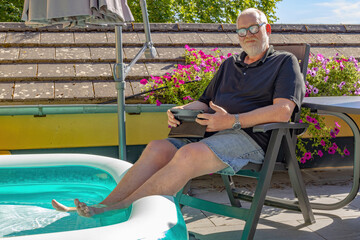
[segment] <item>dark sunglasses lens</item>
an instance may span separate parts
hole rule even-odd
[[[249,28],[250,33],[255,34],[259,32],[259,26],[258,25],[254,25]]]

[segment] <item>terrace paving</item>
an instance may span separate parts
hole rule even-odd
[[[268,240],[273,239],[280,240],[284,239],[319,240],[333,240],[337,239],[352,240],[360,239],[360,234],[358,230],[360,222],[360,199],[359,195],[348,205],[340,209],[329,211],[314,210],[316,223],[309,225],[305,224],[301,213],[292,211],[265,206],[262,211],[257,229],[255,233],[254,239],[264,239]],[[245,222],[244,221],[218,215],[184,206],[183,213],[187,226],[188,230],[191,234],[190,240],[229,240],[240,239]],[[350,190],[352,179],[352,170],[348,168],[341,169],[307,169],[302,171],[310,201],[326,203],[333,203],[344,198]],[[219,176],[210,175],[212,176],[204,176],[193,180],[191,194],[201,198],[227,204],[230,204],[222,184]],[[294,199],[293,191],[288,180],[287,173],[283,172],[275,172],[272,181],[271,186],[267,195],[289,199]],[[245,178],[234,177],[237,186],[247,190],[253,190],[255,181]],[[243,207],[249,207],[249,203],[242,201]]]
[[[113,27],[99,27],[91,26],[87,28],[62,29],[58,26],[43,28],[30,28],[21,23],[0,23],[0,101],[2,105],[21,104],[40,104],[75,103],[100,103],[116,97],[116,93],[112,69],[115,62],[115,35]],[[222,55],[241,52],[238,42],[234,24],[158,24],[151,24],[152,39],[156,48],[157,54],[156,59],[147,59],[143,55],[137,62],[127,76],[126,81],[126,97],[141,92],[140,80],[152,76],[159,76],[173,70],[176,64],[184,64],[185,43],[208,54],[213,54],[212,49],[217,48]],[[274,24],[270,42],[275,45],[298,43],[309,43],[313,54],[320,53],[327,57],[333,56],[337,53],[352,57],[360,58],[360,25],[315,25],[293,24]],[[130,63],[144,44],[145,38],[142,24],[135,23],[123,27],[123,54],[125,64]],[[143,103],[142,96],[128,101],[128,103]]]

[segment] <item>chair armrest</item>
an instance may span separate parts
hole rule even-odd
[[[253,132],[266,132],[270,130],[279,129],[284,129],[282,128],[291,129],[307,129],[308,125],[307,123],[303,123],[285,122],[279,122],[275,123],[269,123],[257,125],[253,127]]]

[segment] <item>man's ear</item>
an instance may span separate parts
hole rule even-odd
[[[270,36],[271,32],[271,25],[270,24],[266,24],[266,31]]]

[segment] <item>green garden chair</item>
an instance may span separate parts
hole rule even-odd
[[[310,224],[315,222],[314,216],[309,201],[298,163],[295,154],[295,149],[297,136],[305,131],[308,125],[304,123],[299,123],[300,115],[300,111],[293,114],[291,122],[287,123],[271,123],[260,125],[253,127],[253,132],[261,132],[272,131],[270,141],[265,154],[265,158],[263,164],[256,164],[250,163],[235,174],[239,176],[248,177],[257,179],[257,185],[253,195],[252,193],[237,191],[231,177],[227,175],[221,175],[228,195],[230,200],[231,206],[208,201],[190,196],[186,194],[185,190],[178,193],[177,198],[180,205],[187,206],[217,214],[244,220],[246,222],[241,239],[253,239],[263,205],[268,205],[276,207],[298,211],[302,213],[306,224]],[[293,201],[271,197],[266,197],[272,175],[275,168],[280,168],[287,169],[294,192],[297,199]],[[305,79],[307,70],[308,61],[310,50],[310,45],[306,44],[290,44],[274,46],[275,50],[284,50],[293,53],[299,60],[300,67]],[[240,203],[239,199],[252,202],[250,208],[243,208]]]

